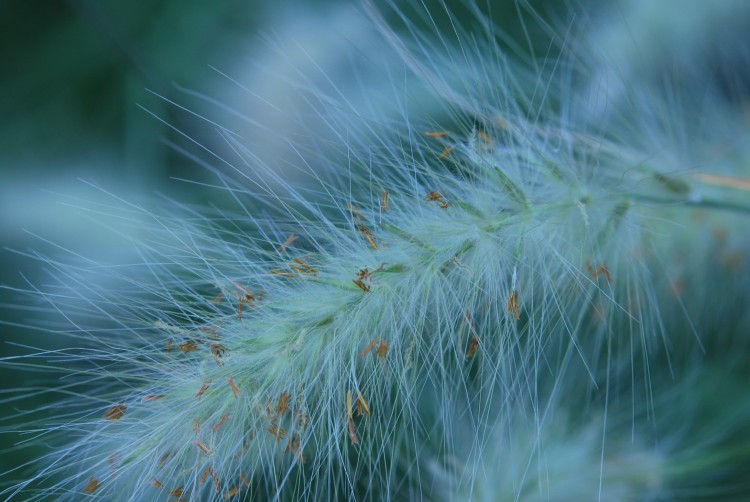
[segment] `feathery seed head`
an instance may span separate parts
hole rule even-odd
[[[532,74],[514,70],[488,22],[474,36],[456,27],[456,49],[432,43],[415,31],[412,46],[392,33],[379,13],[368,5],[374,21],[419,80],[397,98],[428,92],[435,99],[423,107],[400,106],[398,120],[360,111],[319,91],[311,93],[321,107],[319,119],[340,141],[324,151],[299,152],[301,170],[309,169],[316,184],[292,188],[235,138],[225,136],[234,156],[222,158],[238,176],[222,175],[223,192],[237,203],[235,210],[177,208],[165,214],[150,214],[150,234],[133,244],[141,262],[113,269],[82,261],[76,266],[41,257],[60,277],[59,285],[38,294],[72,324],[67,333],[82,347],[33,355],[65,373],[69,410],[43,432],[67,436],[38,475],[4,492],[12,497],[41,479],[52,484],[31,498],[92,496],[138,500],[162,497],[219,500],[245,495],[258,498],[406,497],[427,486],[414,467],[446,480],[454,497],[493,498],[502,483],[520,497],[547,474],[550,487],[570,472],[563,450],[576,465],[593,469],[598,493],[624,497],[657,487],[667,478],[664,456],[633,441],[610,463],[604,452],[610,389],[620,386],[643,401],[618,406],[629,416],[652,411],[649,359],[669,345],[660,292],[675,282],[661,273],[665,249],[658,243],[669,230],[659,218],[664,205],[694,203],[695,185],[644,159],[618,123],[603,131],[581,112],[587,92],[574,86],[576,57],[562,55]],[[579,406],[603,408],[601,425],[593,419],[570,432],[552,423]],[[479,471],[498,462],[498,446],[516,452],[505,477],[486,486]],[[550,469],[529,467],[549,444]],[[124,220],[142,212],[133,205],[120,207]],[[112,276],[117,287],[92,279],[94,273]],[[643,465],[627,470],[631,458],[645,459]]]

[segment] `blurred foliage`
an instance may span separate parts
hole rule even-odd
[[[58,173],[67,165],[74,171],[82,159],[106,157],[117,164],[135,179],[143,177],[160,180],[168,169],[159,139],[163,127],[135,106],[149,98],[147,89],[167,97],[174,94],[171,82],[190,82],[198,85],[207,62],[222,65],[231,58],[242,30],[254,30],[264,13],[260,6],[238,8],[238,2],[230,0],[211,2],[163,0],[125,3],[108,0],[71,0],[67,2],[6,2],[0,28],[6,50],[4,74],[11,77],[3,80],[0,113],[10,127],[3,127],[0,134],[3,162],[35,169],[39,174]],[[149,100],[149,109],[159,104],[154,100]]]

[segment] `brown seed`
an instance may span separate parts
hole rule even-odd
[[[220,344],[211,344],[211,351],[218,365],[223,365],[222,358],[226,350],[226,347]]]
[[[218,494],[221,490],[221,486],[219,478],[214,469],[211,470],[211,474],[215,487],[216,491]]]
[[[121,419],[124,415],[126,410],[127,410],[127,406],[123,403],[119,403],[108,410],[104,413],[103,417],[108,420],[117,420]]]
[[[209,387],[211,383],[211,379],[206,379],[203,383],[196,396],[197,399],[200,399]]]
[[[209,455],[212,453],[209,447],[199,440],[198,440],[194,443],[204,454]]]
[[[298,412],[296,416],[296,420],[298,427],[302,429],[306,429],[309,425],[310,419],[308,414],[302,412]]]
[[[214,433],[218,432],[227,420],[229,418],[229,414],[227,413],[228,414],[224,414],[217,424],[211,429]]]
[[[443,150],[440,155],[440,159],[444,159],[448,157],[455,149],[455,147],[451,146],[446,146]]]
[[[290,394],[286,392],[282,392],[282,393],[279,397],[278,404],[275,411],[279,414],[285,413],[288,409],[289,403],[291,398]]]
[[[284,429],[279,426],[274,422],[272,422],[270,427],[266,430],[269,432],[276,438],[277,442],[280,442],[285,437],[287,433]]]
[[[119,454],[118,452],[114,452],[109,456],[107,460],[108,464],[112,467],[113,470],[117,468],[117,464],[119,459]]]
[[[365,268],[359,270],[358,275],[358,279],[362,279],[363,280],[368,278],[370,274],[369,270],[365,266]]]
[[[489,146],[493,146],[494,142],[490,136],[485,132],[483,131],[479,131],[478,135],[483,142]]]
[[[236,399],[238,398],[240,394],[240,390],[235,383],[233,377],[229,377],[228,381],[231,389]]]
[[[604,275],[608,283],[612,283],[612,276],[607,266],[606,262],[604,262],[594,270],[593,266],[592,266],[591,262],[587,262],[587,266],[589,273],[594,280],[598,279],[599,275]]]
[[[509,297],[506,308],[507,312],[512,313],[517,322],[520,318],[520,308],[518,302],[518,293],[516,289],[514,289]]]
[[[356,280],[352,280],[359,288],[365,292],[370,292],[371,289],[369,285],[365,283],[360,279],[354,279]]]
[[[360,224],[356,226],[358,227],[358,228],[363,234],[373,249],[378,250],[379,248],[375,239],[373,235],[369,229],[363,225]]]
[[[377,350],[376,351],[377,356],[382,359],[384,359],[387,355],[389,350],[389,346],[387,342],[384,340],[382,340]]]
[[[351,391],[347,391],[346,398],[346,414],[349,419],[351,419],[353,415],[352,404],[352,395]]]
[[[371,413],[368,405],[364,398],[360,392],[358,392],[358,397],[356,401],[356,405],[358,412],[358,416],[366,415],[370,417]]]
[[[429,132],[425,132],[425,135],[432,138],[439,138],[447,136],[449,133],[446,131],[427,131]]]
[[[479,342],[478,338],[474,335],[472,335],[471,341],[468,349],[466,355],[467,359],[473,357],[476,353],[478,348]]]
[[[178,348],[184,353],[194,352],[199,350],[197,342],[193,340],[192,340],[190,341],[189,341],[179,345]]]
[[[294,453],[298,453],[300,449],[301,441],[299,434],[293,433],[290,438],[284,451],[286,453],[290,452],[290,451]]]
[[[210,474],[211,475],[213,471],[213,466],[208,466],[204,471],[201,476],[199,480],[201,484],[206,481],[206,480]]]
[[[382,270],[385,264],[381,264],[377,269],[371,271],[366,267],[359,270],[357,275],[357,279],[352,281],[367,293],[370,289],[370,279],[373,274]]]
[[[286,272],[276,269],[272,270],[270,270],[270,273],[275,275],[279,275],[285,277],[298,277],[298,274],[287,272]]]
[[[219,330],[217,329],[206,326],[201,326],[203,327],[199,327],[199,331],[206,333],[210,335],[209,338],[214,339],[212,340],[217,340],[220,338],[221,334]]]
[[[350,416],[348,419],[348,431],[350,439],[353,445],[357,445],[358,444],[358,440],[355,429],[354,425],[353,420]]]
[[[298,236],[297,236],[293,233],[289,235],[289,236],[285,241],[277,250],[280,254],[286,251],[287,247],[289,247],[292,243],[298,239]]]
[[[292,265],[290,267],[296,271],[306,275],[317,276],[318,270],[302,260],[298,258],[291,259],[300,266],[296,266]]]
[[[347,391],[346,398],[346,411],[348,427],[348,431],[351,442],[355,445],[358,444],[358,440],[355,429],[353,419],[352,399],[352,395],[351,391]]]
[[[174,455],[174,451],[168,451],[165,453],[160,457],[159,464],[160,468],[165,463]]]
[[[442,193],[434,191],[436,192],[431,192],[426,195],[425,198],[428,201],[438,202],[440,208],[448,208],[449,206]]]
[[[91,477],[84,489],[84,492],[88,494],[92,494],[96,492],[100,487],[102,483],[93,477]]]
[[[364,358],[368,355],[371,350],[378,344],[379,340],[378,338],[375,338],[364,348],[362,352],[360,352],[360,357]]]
[[[383,213],[388,211],[389,209],[389,194],[387,190],[383,190],[382,194],[381,195],[380,208]]]

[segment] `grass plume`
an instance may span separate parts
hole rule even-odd
[[[696,301],[673,293],[686,265],[663,272],[682,237],[693,210],[724,209],[746,224],[748,205],[705,187],[718,179],[741,189],[743,177],[680,176],[662,153],[640,151],[652,138],[636,134],[659,129],[648,102],[592,123],[585,79],[589,60],[569,50],[566,37],[554,37],[560,54],[526,68],[508,56],[501,33],[475,8],[476,31],[462,28],[449,12],[421,12],[422,20],[448,15],[455,41],[438,33],[397,36],[381,11],[368,4],[371,19],[414,75],[407,90],[394,90],[395,117],[358,107],[341,96],[300,84],[316,111],[321,134],[319,149],[294,149],[309,183],[294,187],[227,130],[218,131],[230,153],[206,152],[231,170],[217,175],[216,191],[235,205],[207,208],[175,204],[162,211],[147,210],[111,195],[113,205],[96,209],[143,228],[138,240],[119,235],[139,257],[134,263],[110,267],[71,253],[65,259],[34,254],[56,280],[46,288],[18,288],[60,314],[67,326],[39,327],[70,338],[70,348],[34,352],[4,362],[33,371],[58,371],[64,376],[50,391],[64,394],[51,421],[29,425],[27,432],[52,446],[35,475],[14,481],[2,495],[30,500],[95,498],[124,500],[325,499],[443,498],[454,499],[656,498],[671,496],[696,470],[697,453],[658,445],[658,434],[641,434],[665,408],[664,400],[693,383],[672,360],[694,355],[710,318],[687,312]],[[28,387],[4,399],[6,405],[40,390]],[[503,462],[506,449],[512,452],[501,476],[485,473]],[[408,22],[410,18],[392,5],[387,15]],[[412,108],[411,97],[426,94],[432,98]],[[730,416],[728,430],[742,429],[736,416]],[[723,466],[731,456],[699,466]]]

